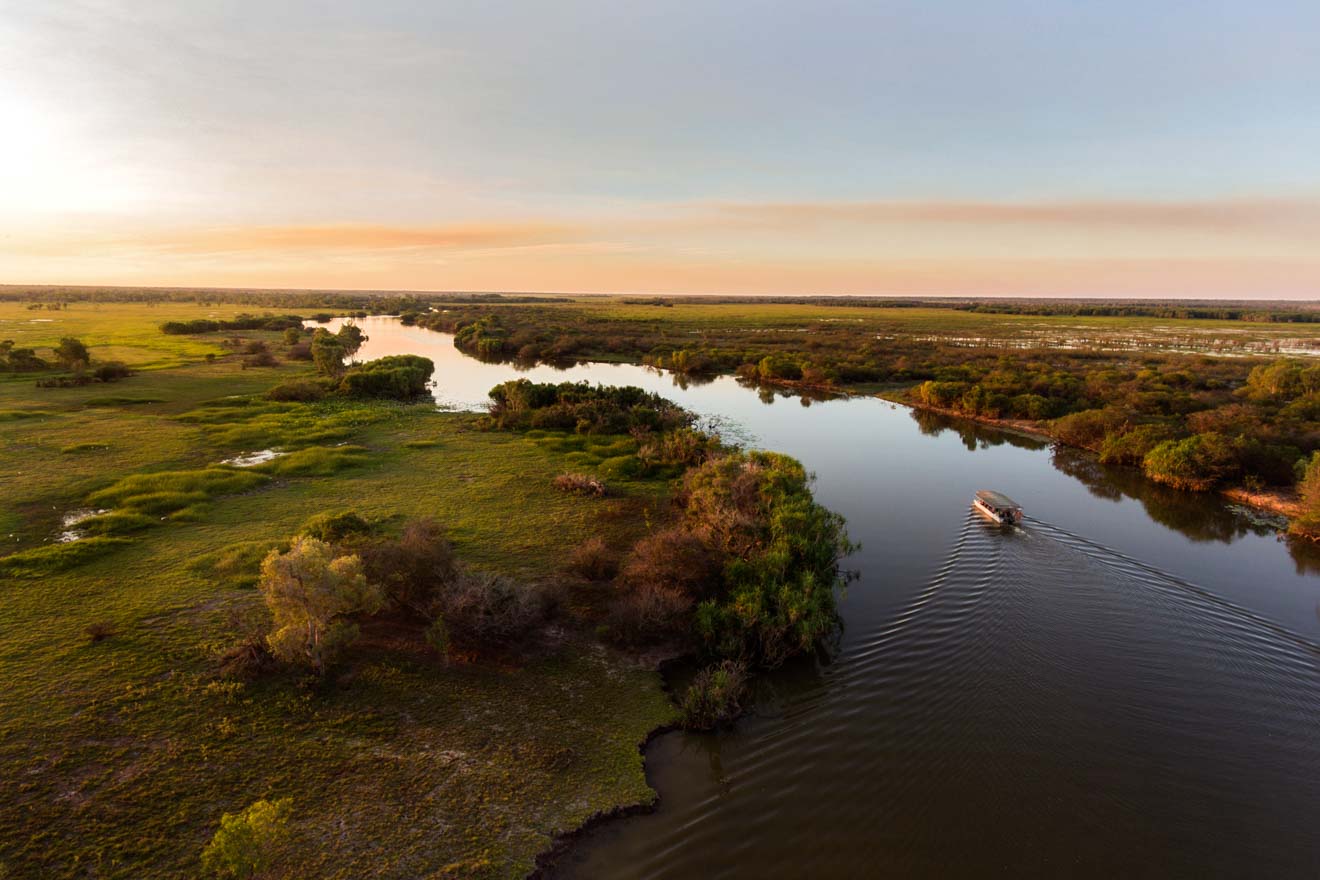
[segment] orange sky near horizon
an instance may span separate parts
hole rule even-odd
[[[709,203],[670,206],[650,214],[413,225],[364,223],[204,226],[145,224],[93,216],[79,222],[6,228],[0,235],[0,275],[6,282],[150,285],[492,290],[600,293],[651,293],[1056,296],[1192,296],[1271,299],[1320,297],[1320,199],[1241,199],[1216,202],[999,202]]]
[[[652,293],[1152,297],[1320,300],[1320,5],[1301,3],[1142,4],[940,3],[832,0],[809,14],[795,4],[563,0],[557,4],[237,2],[210,4],[110,1],[0,3],[0,283]]]

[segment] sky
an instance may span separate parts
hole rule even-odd
[[[0,283],[657,293],[1320,298],[1320,4],[1310,0],[998,0],[799,0],[569,0],[539,1],[0,0]]]

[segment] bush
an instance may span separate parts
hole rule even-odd
[[[595,581],[606,581],[611,579],[618,573],[619,563],[618,556],[610,551],[603,538],[596,535],[579,544],[573,552],[568,565],[570,571],[588,580]]]
[[[1176,488],[1194,491],[1206,491],[1213,488],[1236,471],[1237,463],[1233,447],[1223,435],[1216,433],[1202,433],[1180,440],[1165,441],[1151,450],[1144,459],[1143,470],[1150,479]]]
[[[1289,531],[1293,534],[1315,540],[1320,540],[1320,451],[1313,454],[1307,463],[1298,486],[1302,507],[1302,514],[1291,521]]]
[[[93,369],[93,375],[96,380],[102,382],[110,382],[117,381],[132,375],[132,370],[126,365],[119,361],[103,362]]]
[[[434,364],[430,359],[413,355],[399,355],[381,358],[353,368],[345,374],[339,386],[340,392],[350,396],[408,400],[427,394],[427,385],[434,370]]]
[[[201,855],[202,866],[208,873],[227,878],[250,878],[269,867],[276,849],[287,835],[287,827],[292,808],[292,799],[286,798],[274,801],[258,800],[238,814],[223,813],[219,828]]]
[[[443,530],[433,519],[423,518],[407,522],[398,540],[377,540],[354,545],[363,558],[368,577],[385,591],[386,597],[397,607],[425,616],[432,614],[442,594],[454,584],[458,577],[458,565],[453,549]]]
[[[637,541],[622,564],[618,576],[621,587],[634,591],[672,590],[685,597],[698,598],[716,594],[720,588],[721,557],[698,537],[680,526],[654,532]]]
[[[773,452],[738,453],[712,460],[688,472],[684,484],[687,500],[685,526],[711,547],[725,553],[721,594],[699,603],[696,614],[697,631],[707,651],[721,657],[750,659],[770,667],[812,646],[837,625],[835,590],[845,582],[839,568],[839,559],[856,548],[848,539],[842,518],[814,502],[807,473],[796,460]]]
[[[620,645],[638,646],[670,641],[681,638],[688,629],[693,600],[679,590],[662,587],[645,586],[620,594],[611,605],[607,617],[606,629],[610,639]]]
[[[521,379],[500,384],[490,391],[490,416],[497,427],[512,430],[535,428],[575,431],[580,434],[625,434],[638,427],[662,432],[691,424],[692,416],[667,399],[633,386],[593,386],[587,383],[540,384]]]
[[[1112,434],[1104,438],[1100,448],[1099,460],[1103,463],[1136,466],[1141,466],[1146,456],[1154,447],[1171,438],[1174,432],[1171,427],[1163,424],[1150,424],[1138,426],[1122,433]]]
[[[277,385],[266,392],[266,397],[272,401],[287,402],[314,402],[322,399],[327,395],[327,391],[323,384],[314,380],[303,379],[301,380],[291,380]]]
[[[1057,419],[1052,423],[1051,432],[1061,442],[1073,446],[1095,450],[1100,448],[1107,434],[1118,429],[1124,421],[1123,415],[1115,410],[1107,409],[1091,409],[1067,415]]]
[[[305,522],[299,531],[300,535],[308,536],[327,543],[341,543],[353,536],[370,535],[375,531],[375,527],[355,512],[351,511],[317,514]]]
[[[777,354],[765,357],[758,363],[758,376],[764,380],[778,380],[797,381],[802,379],[803,375],[802,363],[787,355]]]
[[[437,597],[436,610],[445,623],[451,638],[459,644],[482,647],[506,646],[525,636],[545,619],[549,607],[544,593],[535,587],[519,584],[501,575],[484,572],[462,572],[452,586]]]
[[[347,617],[360,613],[372,614],[382,605],[382,595],[378,587],[367,582],[358,556],[335,556],[330,545],[316,539],[303,536],[294,539],[287,554],[274,549],[263,562],[258,586],[272,615],[273,627],[266,640],[272,652],[279,660],[306,665],[321,675],[343,649],[357,638],[358,629]]]
[[[555,477],[553,481],[554,487],[563,492],[574,494],[598,497],[604,497],[609,493],[605,484],[595,477],[578,473],[566,473]]]
[[[681,706],[682,724],[687,729],[709,730],[732,722],[740,714],[742,701],[747,691],[747,669],[743,663],[733,660],[725,660],[702,670],[696,675],[684,694]]]

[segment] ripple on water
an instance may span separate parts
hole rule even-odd
[[[752,717],[723,739],[679,734],[659,740],[649,758],[662,798],[659,812],[602,829],[561,871],[563,876],[641,878],[786,876],[822,876],[1015,874],[1297,876],[1320,857],[1314,818],[1320,814],[1320,736],[1320,683],[1316,645],[1176,577],[1038,520],[1011,533],[970,516],[930,581],[907,608],[854,637],[838,661],[817,671],[771,715]]]

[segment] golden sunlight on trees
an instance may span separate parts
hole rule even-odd
[[[281,660],[308,665],[320,675],[343,649],[357,638],[358,628],[345,617],[360,612],[375,613],[384,602],[380,588],[367,583],[361,560],[357,555],[334,557],[332,547],[316,538],[296,537],[287,553],[271,552],[262,563],[259,587],[273,616],[273,628],[267,639],[273,654]]]

